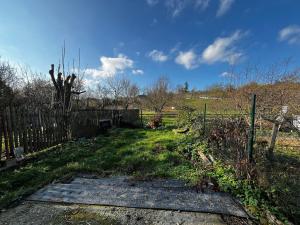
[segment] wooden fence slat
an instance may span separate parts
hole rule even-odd
[[[45,131],[44,117],[44,114],[39,110],[39,124],[40,128],[41,142],[41,149],[47,148],[46,147]]]
[[[51,121],[52,135],[51,133],[52,139],[52,144],[55,145],[56,143],[56,124],[55,113],[53,112],[51,112]]]
[[[5,155],[6,159],[9,159],[9,143],[8,139],[7,124],[7,114],[5,108],[3,111],[3,133],[4,141]]]
[[[34,111],[31,116],[32,127],[33,137],[33,151],[36,152],[37,150],[37,140],[36,125],[36,112]]]
[[[16,116],[18,120],[17,130],[19,141],[20,147],[21,145],[24,149],[23,135],[22,124],[22,117],[21,112],[22,114],[22,109],[20,106],[17,111],[16,109]]]
[[[26,115],[26,122],[28,123],[26,123],[28,134],[28,142],[29,152],[33,152],[33,136],[32,123],[31,119],[32,115],[28,112],[30,111],[25,111],[27,112]]]
[[[52,132],[53,134],[51,123],[51,114],[49,113],[47,113],[46,118],[47,116],[46,126],[47,140],[47,144],[49,148],[51,146],[53,142],[52,141]]]
[[[36,111],[35,123],[36,127],[37,143],[37,151],[38,151],[42,149],[41,146],[41,133],[39,119],[39,110]]]
[[[21,115],[21,128],[23,132],[22,133],[23,141],[24,151],[25,153],[29,152],[28,145],[28,133],[27,120],[27,116],[26,109],[24,108],[22,108]]]
[[[14,156],[13,149],[14,149],[13,134],[12,126],[11,113],[10,107],[8,107],[6,108],[7,116],[7,129],[8,133],[9,149],[9,156],[12,157]]]
[[[18,120],[16,116],[16,112],[15,107],[10,107],[11,122],[12,126],[13,136],[14,147],[18,147],[19,145],[19,140],[17,128],[18,124],[18,123],[17,119]]]
[[[4,142],[3,137],[3,123],[2,116],[2,112],[0,109],[0,160],[2,160],[2,153],[3,147],[2,147]]]
[[[59,126],[60,124],[59,129],[59,135],[58,133],[59,138],[59,142],[63,142],[64,138],[64,126],[62,118],[63,112],[62,114],[62,110],[60,110],[58,116]]]

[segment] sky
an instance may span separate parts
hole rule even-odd
[[[74,59],[77,67],[79,47],[81,58],[81,69],[85,71],[86,84],[92,86],[100,82],[103,78],[123,75],[137,83],[140,87],[145,87],[153,83],[161,76],[168,77],[172,85],[183,84],[186,80],[191,88],[203,89],[213,84],[224,82],[229,75],[232,68],[241,68],[248,64],[267,65],[291,57],[294,66],[300,65],[300,0],[163,0],[0,0],[0,55],[2,59],[9,60],[14,64],[28,65],[35,71],[47,74],[51,63],[58,64],[61,56],[61,49],[65,41],[66,53],[66,64],[71,66]]]

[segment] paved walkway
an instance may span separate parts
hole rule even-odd
[[[84,224],[97,225],[101,224],[110,225],[227,225],[223,221],[220,215],[206,213],[186,212],[163,210],[159,210],[135,208],[116,207],[91,205],[63,204],[44,202],[25,201],[24,203],[14,208],[0,214],[0,224],[3,225],[59,225],[80,225]],[[101,223],[97,221],[97,217],[106,218],[107,221],[117,221],[116,223],[106,222]],[[80,219],[75,221],[68,217],[70,214]],[[84,219],[83,214],[87,214]],[[229,223],[233,225],[237,223]]]
[[[127,177],[114,177],[110,178],[91,179],[83,178],[76,178],[71,182],[66,184],[62,183],[50,184],[29,197],[28,200],[35,201],[40,201],[62,203],[69,203],[112,206],[153,209],[175,210],[195,212],[201,212],[230,215],[247,218],[247,215],[243,209],[230,195],[223,193],[198,193],[194,190],[186,186],[184,182],[176,180],[135,181]]]
[[[93,225],[99,224],[122,225],[142,225],[146,224],[157,225],[214,225],[237,224],[248,224],[247,220],[242,218],[248,217],[242,207],[238,204],[228,195],[221,193],[198,193],[194,190],[186,186],[184,182],[175,180],[136,181],[126,177],[117,177],[96,179],[92,179],[77,177],[69,183],[61,183],[51,184],[38,191],[16,207],[0,213],[0,225],[25,225],[29,224],[40,225],[49,225],[56,224],[67,225],[88,224]],[[223,219],[227,220],[226,224]],[[234,215],[239,217],[229,216]]]

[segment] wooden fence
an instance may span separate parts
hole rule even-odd
[[[24,149],[24,154],[38,151],[58,144],[66,140],[67,136],[65,131],[61,125],[63,120],[63,116],[61,112],[58,111],[54,112],[43,112],[39,110],[30,110],[24,107],[7,107],[7,108],[0,110],[0,160],[6,160],[14,158],[14,148],[22,146]]]
[[[24,154],[26,154],[39,151],[46,148],[51,147],[68,140],[67,131],[64,126],[64,116],[61,110],[55,110],[43,111],[36,109],[34,110],[23,107],[12,106],[4,109],[0,109],[0,161],[6,161],[15,158],[14,150],[18,147],[24,147]],[[139,109],[132,109],[130,110],[85,110],[77,111],[72,113],[71,125],[72,135],[75,137],[85,137],[96,136],[99,126],[99,120],[104,119],[112,120],[113,124],[117,126],[118,124],[113,122],[116,120],[120,121],[121,117],[123,122],[132,123],[139,123]],[[117,116],[120,119],[116,119]]]

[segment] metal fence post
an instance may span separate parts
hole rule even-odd
[[[252,162],[253,160],[253,153],[254,137],[255,121],[255,117],[256,111],[255,113],[256,107],[256,94],[253,94],[252,96],[251,105],[250,122],[250,129],[248,141],[248,156],[249,162]]]
[[[205,135],[206,131],[206,115],[207,107],[206,102],[204,106],[203,121],[203,132]]]

